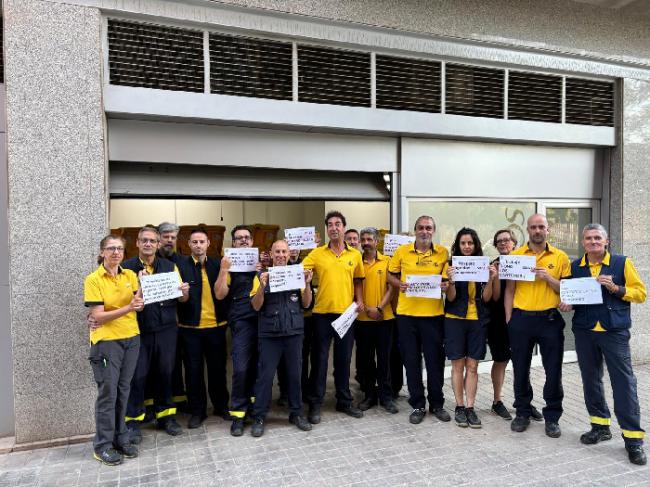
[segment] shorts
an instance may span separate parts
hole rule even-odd
[[[484,360],[486,353],[486,326],[478,320],[457,319],[453,318],[445,317],[445,336],[444,340],[445,348],[445,354],[449,360],[455,360],[465,358],[471,358],[477,360]]]
[[[508,326],[505,322],[497,321],[490,321],[487,326],[487,341],[493,361],[498,362],[508,362],[511,358],[510,347],[508,333]]]

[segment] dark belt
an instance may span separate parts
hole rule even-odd
[[[555,316],[558,311],[554,308],[545,310],[537,311],[530,311],[522,310],[514,307],[514,311],[515,311],[522,316],[542,316],[551,318]]]

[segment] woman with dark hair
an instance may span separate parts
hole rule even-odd
[[[455,269],[449,264],[443,273],[443,278],[449,278],[443,288],[446,292],[445,319],[445,350],[447,357],[452,363],[452,385],[456,401],[455,420],[459,427],[481,428],[481,422],[474,410],[478,379],[478,364],[486,355],[486,325],[489,319],[489,313],[486,303],[492,298],[494,287],[499,285],[496,268],[491,264],[489,268],[489,279],[487,283],[463,282],[455,282]],[[457,234],[451,249],[451,256],[483,256],[480,239],[475,231],[469,228],[462,228]]]
[[[84,289],[84,304],[89,307],[93,323],[90,327],[90,340],[91,344],[89,358],[98,390],[95,410],[96,434],[93,441],[95,459],[107,465],[119,465],[123,457],[130,458],[138,457],[138,449],[131,444],[129,434],[125,424],[125,417],[131,381],[137,363],[140,341],[136,312],[142,310],[144,305],[136,274],[131,270],[123,269],[120,265],[124,257],[125,241],[119,236],[109,235],[100,241],[99,268],[85,278]]]

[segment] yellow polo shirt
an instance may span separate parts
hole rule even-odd
[[[458,316],[451,313],[446,312],[445,316],[450,318],[457,319],[478,320],[478,313],[475,301],[476,297],[476,284],[473,282],[468,282],[468,305],[467,312],[466,316]],[[446,265],[443,271],[443,278],[448,279],[447,270],[448,266]]]
[[[104,265],[100,265],[95,271],[86,277],[84,284],[84,304],[89,307],[103,305],[105,311],[112,311],[128,305],[139,288],[137,276],[133,271],[119,267],[117,275],[113,276],[105,269]],[[139,334],[136,312],[130,311],[119,318],[106,322],[98,328],[90,332],[90,340],[93,345],[102,340],[114,340],[130,338]]]
[[[513,307],[527,311],[539,311],[557,308],[560,302],[560,296],[543,280],[536,278],[535,281],[515,281],[515,290]],[[543,267],[547,269],[549,275],[558,280],[570,276],[570,263],[567,254],[559,249],[547,244],[546,249],[538,254],[532,251],[527,243],[514,251],[509,255],[517,255],[536,256],[536,267]]]
[[[366,308],[375,308],[380,303],[387,291],[388,287],[387,279],[388,267],[390,261],[389,257],[378,252],[373,263],[369,263],[364,260],[363,263],[365,275],[364,286],[364,304]],[[383,308],[383,319],[388,320],[395,319],[390,302]],[[375,321],[368,316],[366,312],[361,312],[357,319],[361,321]]]
[[[388,271],[394,274],[400,274],[400,280],[405,283],[407,275],[421,275],[442,274],[448,259],[448,250],[440,245],[434,244],[424,253],[415,250],[415,243],[409,243],[399,247],[395,252],[389,263]],[[420,317],[429,317],[444,315],[443,300],[417,297],[407,297],[406,293],[400,292],[397,307],[397,314],[402,315]]]
[[[315,305],[312,313],[330,313],[339,314],[345,311],[354,300],[354,279],[363,279],[365,275],[361,253],[346,244],[342,253],[337,256],[327,245],[312,250],[302,263],[304,268],[312,270],[318,278],[318,291],[315,297]]]

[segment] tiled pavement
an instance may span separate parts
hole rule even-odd
[[[629,465],[617,425],[613,428],[614,440],[594,446],[582,446],[578,437],[588,426],[577,365],[571,364],[564,367],[565,413],[561,421],[563,433],[560,439],[550,439],[544,435],[543,423],[535,423],[523,434],[512,433],[507,422],[489,413],[491,386],[487,374],[480,377],[477,407],[484,426],[481,430],[461,429],[450,423],[442,424],[428,415],[422,424],[414,426],[408,423],[409,406],[405,397],[399,399],[400,412],[394,416],[373,408],[359,421],[334,412],[331,397],[320,424],[307,434],[288,424],[284,412],[275,411],[270,415],[265,435],[257,440],[247,435],[236,439],[229,435],[229,423],[212,416],[203,427],[173,438],[146,428],[140,456],[117,467],[105,467],[91,458],[91,443],[0,455],[0,487],[25,485],[104,486],[166,485],[171,486],[221,485],[230,487],[254,485],[365,486],[526,485],[549,486],[600,485],[650,485],[650,468]],[[650,364],[636,367],[642,411],[650,408]],[[544,376],[543,369],[536,368],[532,377],[536,396],[540,397]],[[507,374],[506,403],[512,404],[511,373]],[[446,396],[452,398],[451,390],[447,385]],[[534,402],[541,407],[540,398]]]

